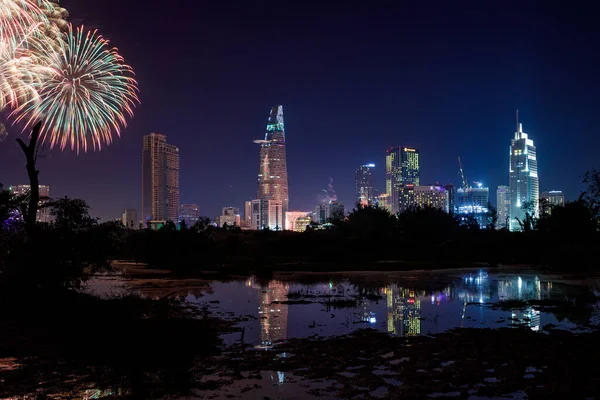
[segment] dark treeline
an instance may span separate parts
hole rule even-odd
[[[488,227],[484,229],[472,218],[460,218],[432,208],[414,209],[394,216],[382,208],[357,206],[347,217],[333,219],[326,230],[311,226],[305,233],[262,231],[243,231],[235,227],[227,229],[211,227],[203,221],[195,226],[177,229],[173,223],[159,230],[120,231],[117,236],[121,239],[116,257],[148,264],[153,267],[165,268],[184,273],[207,270],[230,269],[240,271],[256,271],[274,269],[293,269],[304,270],[339,269],[404,268],[395,263],[371,265],[376,262],[407,262],[407,268],[427,264],[430,268],[469,265],[473,263],[504,264],[524,264],[555,269],[584,270],[595,266],[591,250],[600,243],[598,224],[600,197],[600,173],[595,169],[586,174],[584,180],[590,188],[577,201],[568,202],[563,206],[554,206],[541,202],[539,217],[528,208],[525,219],[520,222],[523,232],[510,232],[505,229],[497,229],[497,216],[493,208],[488,215]]]
[[[551,206],[542,202],[538,217],[528,210],[522,224],[523,232],[510,232],[505,229],[496,229],[497,220],[494,209],[489,212],[487,228],[483,228],[472,218],[459,218],[434,208],[413,209],[394,216],[382,208],[357,206],[346,218],[334,218],[326,227],[310,226],[306,232],[244,231],[236,227],[214,228],[204,218],[192,228],[169,223],[159,230],[128,230],[118,222],[100,223],[89,215],[89,208],[83,200],[64,198],[45,202],[55,220],[50,224],[37,224],[29,230],[23,221],[9,218],[12,212],[28,205],[28,197],[19,198],[5,191],[0,192],[0,216],[4,222],[1,233],[0,265],[4,282],[26,281],[32,285],[76,286],[96,271],[109,268],[111,260],[129,260],[185,274],[204,271],[241,272],[282,269],[312,270],[351,269],[390,269],[420,267],[435,268],[470,265],[474,263],[503,264],[521,264],[558,269],[587,270],[595,265],[591,250],[600,243],[598,224],[600,197],[600,171],[592,170],[583,178],[590,188],[578,199],[561,206]]]

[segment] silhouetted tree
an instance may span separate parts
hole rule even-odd
[[[199,217],[198,221],[191,227],[192,230],[196,232],[201,232],[206,230],[210,224],[210,219],[207,217]]]
[[[328,222],[334,226],[334,227],[339,228],[343,226],[345,222],[345,218],[344,213],[342,210],[338,209],[334,209],[329,218],[328,217]]]
[[[50,209],[50,213],[54,218],[53,225],[61,231],[70,231],[75,232],[89,229],[97,224],[97,219],[91,217],[89,213],[89,205],[83,200],[70,198],[66,196],[53,201],[49,205]]]
[[[346,228],[351,235],[358,236],[365,238],[388,236],[393,235],[397,225],[398,219],[387,210],[378,206],[369,206],[358,203],[346,219]]]
[[[440,209],[431,207],[415,207],[398,214],[398,225],[400,230],[403,235],[408,235],[416,239],[421,240],[425,238],[432,240],[446,238],[457,232],[459,225],[457,218]]]
[[[498,213],[496,208],[491,205],[491,203],[488,203],[487,208],[488,208],[488,212],[486,213],[487,225],[487,229],[494,230],[496,229],[498,221]]]
[[[165,222],[165,223],[160,229],[161,231],[172,232],[177,231],[177,227],[174,221],[169,220]]]
[[[179,230],[183,231],[187,231],[188,229],[188,228],[187,224],[185,220],[181,220],[179,224]]]
[[[515,217],[521,227],[522,231],[526,232],[530,232],[534,230],[537,220],[535,213],[534,206],[533,202],[524,202],[521,207],[524,212],[524,217],[522,221],[517,217]]]
[[[587,189],[583,195],[583,199],[587,202],[588,206],[593,214],[594,218],[600,226],[600,169],[590,169],[584,174],[583,178],[583,182],[587,185]]]
[[[536,226],[537,230],[544,233],[562,237],[574,238],[593,237],[596,230],[596,223],[593,212],[588,203],[581,197],[576,201],[572,202],[568,202],[563,206],[553,206],[551,214],[543,214],[539,219]]]
[[[40,198],[39,191],[39,172],[36,167],[39,146],[38,142],[41,126],[41,122],[40,122],[34,126],[31,133],[29,144],[25,144],[22,139],[18,138],[16,140],[26,156],[26,168],[30,183],[30,189],[28,207],[23,211],[23,216],[26,228],[30,238],[35,228],[38,206]]]

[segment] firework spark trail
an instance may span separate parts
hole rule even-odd
[[[121,128],[127,126],[126,115],[133,116],[133,108],[140,102],[137,96],[138,88],[131,67],[126,64],[116,48],[111,48],[108,41],[94,31],[86,31],[82,26],[75,31],[69,25],[69,30],[60,50],[53,53],[49,64],[56,73],[43,83],[39,92],[40,102],[31,101],[21,105],[10,115],[15,117],[15,122],[25,121],[24,130],[31,129],[36,122],[42,120],[41,141],[49,142],[51,149],[57,144],[62,150],[69,144],[72,150],[87,151],[89,141],[94,149],[100,150],[103,144],[111,144],[115,132],[119,137]]]
[[[0,111],[7,107],[14,109],[25,103],[30,102],[34,103],[39,101],[38,90],[42,87],[42,83],[53,75],[54,71],[48,65],[51,52],[46,41],[36,37],[38,24],[31,26],[18,42],[0,40]]]
[[[41,0],[37,1],[31,0],[0,0],[0,37],[2,41],[9,41],[15,43],[20,42],[23,37],[30,34],[29,30],[33,26],[39,23],[45,24],[49,24],[48,19],[40,7],[51,7],[46,0]]]

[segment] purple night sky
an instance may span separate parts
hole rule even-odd
[[[39,162],[41,184],[51,184],[51,195],[84,198],[92,207],[92,214],[105,219],[119,217],[123,208],[140,208],[141,136],[160,131],[180,150],[181,203],[199,203],[202,215],[215,217],[222,206],[243,207],[243,201],[255,197],[259,147],[251,141],[263,135],[271,105],[284,104],[291,209],[310,210],[332,176],[339,200],[350,206],[354,199],[354,169],[363,162],[375,162],[377,188],[383,192],[385,148],[402,145],[420,148],[422,184],[459,182],[457,156],[461,156],[467,178],[489,185],[493,203],[496,185],[508,184],[508,152],[518,107],[523,127],[537,145],[541,191],[561,188],[572,201],[583,188],[579,178],[587,169],[598,166],[600,90],[599,32],[592,7],[560,8],[552,2],[500,2],[496,7],[483,2],[425,5],[387,1],[221,1],[61,0],[61,4],[70,11],[72,22],[100,29],[136,71],[142,103],[122,137],[101,152],[79,154],[55,150]],[[23,156],[15,141],[15,129],[0,145],[0,181],[5,185],[27,183]]]

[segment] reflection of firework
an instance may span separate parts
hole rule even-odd
[[[328,204],[328,203],[337,201],[337,197],[336,193],[334,189],[333,182],[334,181],[332,177],[330,177],[327,189],[323,189],[321,194],[319,196],[319,202],[321,203]]]

